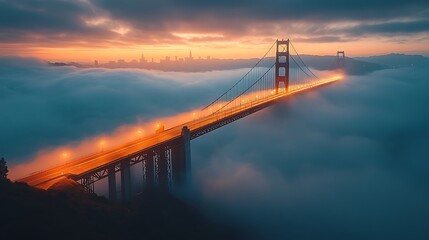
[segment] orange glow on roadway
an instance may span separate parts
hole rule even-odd
[[[11,166],[10,177],[14,180],[31,174],[38,170],[46,169],[63,164],[57,157],[64,153],[64,149],[69,149],[69,152],[74,152],[73,157],[70,162],[75,162],[79,159],[85,159],[90,155],[99,152],[99,154],[110,154],[114,152],[117,157],[121,150],[117,146],[125,146],[127,154],[131,154],[140,142],[146,144],[156,144],[160,139],[158,135],[162,136],[163,141],[175,136],[180,135],[181,125],[187,125],[191,130],[211,123],[221,117],[225,117],[253,107],[262,104],[305,90],[342,79],[338,73],[331,77],[325,77],[306,84],[296,85],[291,85],[288,93],[283,89],[277,94],[273,91],[268,90],[260,92],[256,96],[254,92],[241,96],[247,101],[243,104],[238,98],[230,104],[222,103],[217,105],[224,109],[214,115],[210,108],[203,111],[192,111],[179,114],[175,116],[167,117],[159,119],[146,123],[139,123],[132,125],[125,125],[120,127],[110,134],[105,134],[97,136],[63,146],[41,150],[31,161],[22,164]],[[151,129],[151,126],[157,126],[156,134],[153,132],[141,131],[141,129]],[[140,139],[135,135],[136,131],[141,134]],[[62,169],[60,174],[67,173],[65,169]],[[101,147],[101,152],[95,146]],[[107,158],[103,158],[102,161],[107,161]],[[95,162],[90,166],[94,166]]]
[[[109,134],[104,134],[84,139],[78,142],[74,142],[63,146],[53,147],[40,150],[34,157],[27,162],[20,164],[10,166],[10,173],[9,175],[11,179],[16,179],[44,169],[63,164],[65,157],[67,161],[72,161],[81,157],[94,153],[107,151],[112,148],[127,142],[142,138],[155,133],[159,129],[163,126],[167,128],[186,122],[193,120],[192,113],[198,112],[196,110],[183,113],[177,115],[158,119],[146,123],[140,122],[136,124],[126,125],[121,126]],[[145,131],[142,129],[152,129],[154,125],[156,129],[149,131]],[[67,148],[67,152],[63,150]],[[73,151],[73,155],[69,154]]]

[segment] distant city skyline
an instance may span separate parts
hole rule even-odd
[[[48,48],[38,47],[34,49],[28,49],[24,51],[20,49],[16,51],[4,46],[0,42],[0,56],[13,56],[37,58],[47,61],[58,62],[76,62],[89,64],[96,60],[102,63],[113,61],[122,60],[126,61],[139,60],[139,56],[133,46],[129,48],[109,48],[105,49],[99,48],[94,49],[84,48],[83,49],[71,47],[63,48]],[[347,42],[339,44],[323,43],[316,45],[309,43],[302,43],[297,40],[297,46],[304,54],[315,55],[331,55],[339,49],[344,49],[348,52],[348,56],[355,57],[382,55],[393,53],[429,56],[429,49],[425,49],[426,44],[418,43],[414,45],[406,46],[402,44],[398,46],[392,43],[384,44],[382,48],[376,45],[369,45],[361,50],[359,46],[366,46],[364,42],[358,43]],[[237,48],[212,49],[196,48],[192,51],[196,53],[198,57],[205,58],[209,57],[219,59],[243,59],[258,58],[264,54],[264,50],[272,44],[272,42],[265,44],[250,46],[236,44]],[[181,50],[177,49],[173,51],[164,48],[160,49],[156,48],[146,48],[144,52],[146,57],[150,62],[153,57],[155,63],[170,56],[170,60],[175,60],[175,56],[185,56],[188,50]]]
[[[198,3],[170,1],[166,3],[150,1],[129,1],[125,4],[107,0],[99,1],[47,1],[2,1],[0,5],[2,12],[0,28],[0,56],[13,56],[39,58],[48,61],[64,61],[91,62],[95,60],[102,62],[118,59],[130,60],[137,59],[136,52],[143,49],[148,58],[162,59],[166,56],[186,55],[189,49],[200,56],[211,56],[217,58],[251,58],[260,57],[269,46],[278,38],[291,38],[301,54],[329,55],[341,48],[346,50],[349,56],[383,55],[388,53],[429,54],[428,1],[362,1],[356,2],[332,1],[328,3],[321,3],[317,1],[279,1],[261,2],[253,1],[249,4],[235,1],[206,1]]]
[[[191,63],[195,61],[205,61],[218,60],[215,58],[210,57],[212,56],[207,56],[204,58],[200,56],[194,58],[192,54],[192,50],[189,50],[189,56],[179,56],[175,55],[174,57],[170,56],[165,56],[164,58],[156,59],[152,57],[146,57],[142,51],[141,55],[139,59],[133,58],[135,59],[125,59],[121,58],[114,60],[100,61],[97,59],[94,60],[92,65],[95,67],[123,67],[127,66],[134,67],[150,67],[154,64],[159,64],[163,65],[171,63]],[[87,66],[89,66],[92,64],[89,62],[81,62]]]
[[[74,66],[80,68],[91,68],[95,67],[108,68],[131,68],[150,69],[170,71],[180,71],[191,72],[200,71],[221,70],[239,68],[245,68],[253,66],[257,58],[237,59],[221,59],[208,56],[203,57],[194,55],[190,49],[187,56],[164,56],[164,58],[158,59],[150,57],[146,57],[144,53],[141,53],[140,59],[134,58],[130,60],[121,58],[113,60],[99,61],[101,60],[96,59],[91,62],[61,61],[46,61],[53,66]]]
[[[201,56],[196,57],[195,59],[192,54],[192,50],[189,50],[189,55],[187,56],[181,57],[177,55],[173,57],[168,55],[163,58],[155,59],[157,58],[151,57],[146,57],[143,51],[139,59],[137,60],[136,58],[132,59],[128,59],[120,58],[116,60],[109,60],[104,63],[114,63],[112,62],[119,63],[147,63],[151,63],[149,62],[156,63],[160,63],[173,61],[180,62],[184,61],[184,62],[188,61],[197,60],[212,60],[211,56],[206,56],[205,58]],[[97,60],[99,59],[97,59],[93,61],[96,62],[101,65],[103,63]]]

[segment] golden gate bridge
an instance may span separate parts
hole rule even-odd
[[[268,50],[250,70],[230,88],[209,104],[196,113],[194,120],[160,131],[154,134],[93,155],[86,156],[60,166],[53,167],[18,180],[39,188],[46,189],[63,179],[70,178],[80,183],[87,192],[95,192],[95,182],[107,178],[109,195],[110,200],[115,201],[119,199],[126,202],[132,198],[132,189],[131,166],[140,166],[142,174],[141,180],[143,188],[154,187],[170,190],[186,182],[190,172],[191,156],[191,140],[203,135],[278,102],[294,94],[335,82],[341,79],[340,75],[333,76],[328,78],[319,78],[305,63],[290,40],[276,40]],[[120,180],[120,189],[117,188],[117,180]],[[120,196],[116,196],[119,191]]]

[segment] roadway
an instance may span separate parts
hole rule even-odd
[[[99,167],[110,164],[115,161],[122,159],[136,152],[156,146],[175,139],[181,137],[181,133],[183,126],[187,126],[191,132],[197,129],[203,128],[221,119],[227,118],[250,109],[294,94],[300,92],[323,85],[340,80],[342,77],[332,77],[334,78],[316,81],[310,84],[290,86],[288,93],[283,91],[276,94],[272,94],[265,98],[227,109],[206,116],[202,116],[192,121],[184,123],[158,133],[116,147],[99,153],[83,157],[68,163],[45,170],[17,180],[42,189],[47,189],[53,184],[69,175],[79,175]]]

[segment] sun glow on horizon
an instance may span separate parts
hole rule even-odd
[[[101,42],[96,45],[76,40],[63,44],[58,44],[10,43],[0,44],[0,56],[13,56],[38,58],[47,61],[92,63],[95,59],[101,63],[105,63],[122,59],[126,61],[139,60],[142,52],[150,62],[153,58],[155,62],[166,57],[173,59],[176,57],[181,58],[188,56],[190,49],[194,56],[194,58],[211,56],[212,58],[225,59],[234,59],[259,58],[274,41],[276,37],[271,37],[267,40],[226,40],[219,42],[210,40],[190,42],[168,43],[160,43],[154,42],[145,44],[139,43],[127,43]],[[301,42],[298,40],[294,43],[299,45],[300,54],[307,55],[334,55],[338,49],[345,49],[348,57],[375,55],[381,55],[391,53],[417,53],[420,51],[422,55],[428,52],[427,44],[418,42],[414,44],[405,46],[392,42],[383,42],[383,48],[379,47],[380,41],[364,42],[363,40],[351,42],[331,42],[325,43]],[[221,38],[221,34],[179,33],[174,33],[179,37],[185,41],[188,39],[205,37],[210,38]],[[132,30],[123,26],[118,26],[110,30],[120,35],[127,35]],[[102,18],[89,21],[92,24],[102,24],[104,20]],[[364,44],[365,48],[359,47]]]

